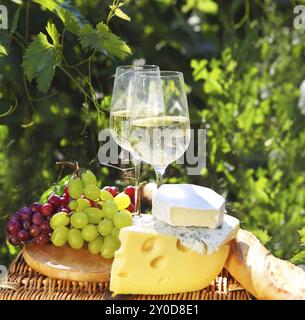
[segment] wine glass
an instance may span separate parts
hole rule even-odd
[[[132,153],[136,158],[152,165],[156,174],[158,188],[162,184],[162,177],[168,165],[181,157],[188,147],[190,140],[190,122],[183,73],[174,71],[163,71],[141,70],[135,72],[134,83],[134,88],[132,112],[130,116],[130,138],[129,143],[133,149]]]
[[[126,65],[117,67],[116,70],[111,104],[110,117],[109,121],[110,125],[110,132],[116,143],[129,152],[135,169],[135,185],[136,189],[135,194],[135,214],[140,213],[140,207],[139,182],[141,166],[141,159],[137,158],[137,156],[133,154],[133,150],[129,143],[130,137],[130,133],[129,118],[133,108],[134,76],[135,71],[149,71],[158,72],[160,67],[153,65]]]

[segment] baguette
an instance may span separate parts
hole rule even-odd
[[[226,262],[225,267],[234,278],[249,292],[258,299],[269,300],[305,300],[305,273],[301,268],[294,265],[287,261],[282,260],[273,256],[259,241],[252,233],[240,229],[237,234],[235,239],[230,242],[230,251],[229,256]]]

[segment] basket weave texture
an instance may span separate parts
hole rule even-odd
[[[128,295],[112,297],[108,289],[110,283],[83,283],[70,281],[51,279],[31,269],[25,262],[21,253],[11,264],[9,270],[8,281],[11,288],[0,287],[0,300],[117,300],[209,300],[248,300],[252,299],[251,295],[237,283],[237,281],[224,269],[218,277],[212,282],[210,286],[200,291],[166,295]]]

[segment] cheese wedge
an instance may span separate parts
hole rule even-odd
[[[121,229],[120,234],[121,245],[120,249],[116,251],[114,261],[112,266],[110,282],[110,290],[116,294],[153,294],[155,295],[194,291],[202,289],[207,286],[215,279],[222,269],[227,258],[230,246],[226,245],[221,246],[219,250],[209,255],[205,254],[199,254],[183,246],[178,238],[172,235],[164,234],[143,226],[132,226]]]
[[[163,184],[154,194],[152,204],[152,214],[160,220],[165,222],[173,226],[193,226],[208,227],[214,229],[221,225],[224,216],[225,206],[225,199],[220,195],[211,189],[196,185],[186,184]]]

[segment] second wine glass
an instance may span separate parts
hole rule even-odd
[[[133,154],[139,159],[152,165],[156,174],[158,187],[162,184],[162,177],[168,165],[181,157],[188,147],[190,140],[190,124],[188,106],[185,90],[185,85],[182,73],[174,71],[161,71],[143,70],[135,73],[134,83],[133,105],[130,117],[130,144],[133,150]]]

